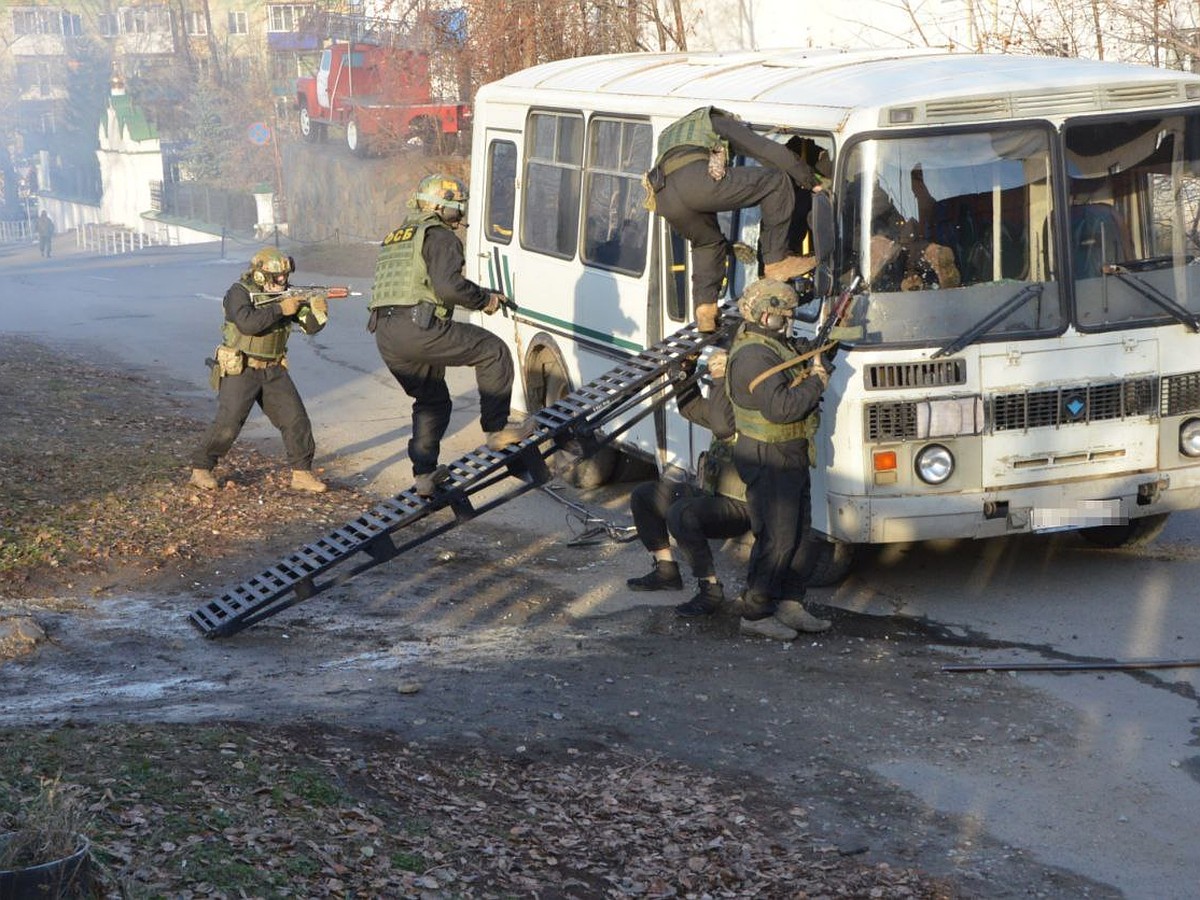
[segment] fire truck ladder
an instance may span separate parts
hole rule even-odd
[[[367,512],[295,552],[259,574],[231,588],[191,613],[188,620],[205,638],[227,637],[432,539],[452,528],[551,480],[545,457],[574,440],[589,448],[612,440],[670,398],[681,383],[668,377],[669,369],[724,337],[724,332],[702,333],[690,325],[629,359],[532,416],[536,426],[532,435],[519,443],[496,452],[482,446],[444,467],[446,477],[431,498],[420,497],[413,487],[377,504]],[[447,506],[454,517],[421,535],[405,538],[397,533]],[[522,483],[476,507],[470,501],[470,496],[513,477]],[[366,555],[356,566],[336,577],[320,579],[326,572],[360,553]],[[601,434],[601,427],[620,420],[611,431]]]

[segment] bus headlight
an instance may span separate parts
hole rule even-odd
[[[932,485],[940,485],[950,478],[954,470],[954,458],[950,450],[940,444],[932,444],[925,447],[916,455],[914,468],[917,475],[923,482]]]
[[[1180,427],[1179,438],[1179,450],[1187,457],[1200,457],[1200,419],[1192,418],[1183,422]]]

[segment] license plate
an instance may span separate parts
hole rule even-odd
[[[1072,507],[1048,507],[1034,508],[1031,513],[1031,530],[1035,532],[1044,532],[1110,525],[1125,524],[1127,520],[1122,516],[1120,499],[1106,499],[1104,500],[1085,500]]]

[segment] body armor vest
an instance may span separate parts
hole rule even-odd
[[[411,306],[423,301],[437,305],[437,315],[444,319],[450,311],[438,300],[432,288],[422,251],[426,233],[431,227],[446,227],[439,214],[427,210],[406,220],[404,224],[387,235],[383,241],[376,267],[369,309],[391,306]]]
[[[790,423],[775,423],[768,420],[760,411],[739,406],[733,398],[728,378],[726,388],[733,406],[738,434],[766,443],[778,443],[811,438],[815,433],[819,424],[819,414],[816,410],[803,420]],[[751,344],[757,344],[768,347],[784,362],[799,355],[792,347],[773,337],[749,331],[743,326],[735,336],[729,354],[728,366],[732,367],[735,355],[742,349]]]
[[[226,320],[222,329],[223,345],[242,352],[257,359],[274,360],[281,359],[286,353],[287,342],[292,328],[292,322],[284,317],[272,329],[263,334],[255,335],[247,335],[240,331],[233,322]],[[240,281],[239,283],[251,296],[252,301],[255,294],[262,293],[253,282]]]
[[[694,111],[666,128],[659,136],[657,162],[660,163],[667,152],[677,147],[684,146],[698,147],[706,153],[721,149],[725,150],[727,158],[729,149],[727,142],[716,133],[712,126],[710,117],[711,107],[705,107]]]

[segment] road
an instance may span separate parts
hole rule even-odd
[[[929,812],[954,818],[966,843],[985,835],[1047,865],[1111,886],[1126,897],[1166,900],[1200,897],[1200,856],[1194,852],[1194,810],[1200,806],[1197,682],[1200,669],[1190,667],[1119,671],[1080,671],[973,674],[943,672],[933,657],[985,663],[1197,660],[1200,629],[1200,514],[1176,514],[1156,543],[1140,551],[1100,551],[1069,535],[883,548],[864,554],[851,577],[839,586],[814,592],[815,600],[845,612],[839,619],[868,635],[870,623],[903,623],[927,636],[928,683],[953,685],[943,696],[1011,695],[1013,703],[948,704],[921,712],[897,705],[894,718],[859,762]],[[63,249],[47,262],[25,248],[0,248],[0,269],[7,287],[3,330],[78,349],[81,358],[114,357],[139,374],[180,393],[203,420],[214,408],[203,361],[218,341],[220,297],[244,265],[243,258],[222,259],[215,244],[185,248],[154,248],[124,257],[100,258]],[[352,299],[333,309],[330,328],[311,339],[293,338],[291,367],[317,429],[318,465],[335,477],[385,495],[409,485],[406,456],[408,402],[382,367],[366,327],[365,302]],[[596,567],[568,566],[557,577],[573,615],[584,618],[679,601],[677,596],[630,595],[622,580],[645,565],[639,547],[605,548]],[[457,404],[445,455],[465,452],[481,443],[471,376],[459,370],[450,378]],[[521,499],[519,527],[552,532],[563,520],[562,510],[542,494]],[[245,433],[278,450],[278,439],[270,425],[256,415]],[[369,288],[369,278],[336,279],[301,271],[297,280]],[[886,707],[892,692],[858,698],[845,696],[847,722],[856,703]],[[620,490],[596,496],[616,519],[624,515]],[[1029,718],[1041,711],[1066,733],[1051,738]],[[921,734],[954,751],[922,754]],[[920,694],[920,686],[897,683],[896,698]],[[847,643],[844,653],[871,654]]]

